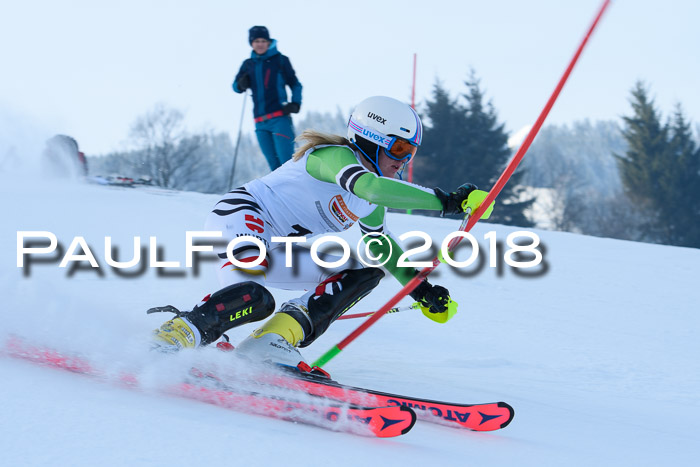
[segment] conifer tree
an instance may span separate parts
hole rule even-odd
[[[466,120],[464,110],[450,95],[440,82],[436,82],[433,88],[432,97],[426,104],[427,110],[422,119],[424,126],[423,141],[414,164],[414,179],[416,183],[433,188],[438,186],[446,190],[455,189],[464,182],[464,172],[457,168],[463,153],[463,149],[466,141]]]
[[[681,246],[700,247],[700,149],[693,139],[690,124],[685,118],[679,104],[670,125],[670,152],[674,162],[673,169],[669,171],[669,186],[670,202],[666,204],[664,211],[666,215],[664,221],[668,224],[667,237],[668,243]]]
[[[642,82],[637,82],[631,93],[633,97],[630,101],[634,115],[622,118],[625,124],[623,135],[628,144],[629,148],[624,156],[617,156],[619,162],[622,181],[629,198],[645,210],[652,210],[657,207],[655,204],[660,187],[660,175],[668,147],[668,127],[661,124],[661,116],[648,96],[647,91]]]
[[[432,100],[428,101],[424,124],[424,137],[414,171],[416,182],[429,187],[438,186],[446,190],[453,190],[465,182],[475,183],[482,190],[490,190],[512,155],[507,145],[508,136],[503,124],[499,124],[496,112],[491,102],[484,104],[479,83],[473,72],[466,84],[469,91],[463,96],[467,105],[460,104],[458,100],[451,98],[448,91],[438,82],[434,86]],[[498,206],[488,221],[526,227],[533,225],[522,212],[532,204],[532,200],[519,202],[519,184],[520,174],[516,172],[497,199]]]
[[[464,96],[466,100],[467,140],[467,149],[465,153],[465,162],[463,166],[469,180],[476,184],[482,189],[488,191],[495,183],[512,156],[512,152],[507,143],[508,137],[503,123],[499,123],[495,109],[491,101],[484,104],[484,95],[474,71],[472,70],[466,84],[468,91]],[[524,171],[518,170],[511,177],[500,193],[497,199],[498,205],[489,220],[490,222],[529,227],[535,225],[525,216],[524,211],[532,205],[534,199],[521,199],[521,193],[524,189],[521,182]]]
[[[647,241],[663,241],[662,212],[663,207],[661,201],[664,197],[662,186],[662,172],[668,168],[667,164],[669,153],[668,137],[669,131],[668,126],[661,123],[661,115],[654,105],[653,100],[649,98],[647,90],[642,82],[637,82],[631,92],[630,102],[634,115],[623,117],[625,127],[622,133],[628,144],[628,149],[624,156],[617,156],[622,182],[626,196],[633,204],[644,220],[641,224],[643,230],[641,238]]]
[[[644,240],[676,245],[700,247],[700,200],[700,155],[691,133],[689,124],[678,106],[671,123],[662,124],[660,115],[643,84],[638,81],[631,92],[632,117],[623,117],[625,124],[623,135],[630,146],[624,156],[617,156],[622,180],[626,195],[644,216]]]

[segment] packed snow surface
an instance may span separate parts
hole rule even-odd
[[[448,288],[460,311],[448,324],[436,324],[413,310],[385,316],[325,367],[333,377],[343,383],[427,398],[466,403],[505,401],[515,407],[515,419],[504,431],[480,433],[419,422],[408,435],[392,439],[373,439],[242,413],[145,390],[135,391],[76,375],[0,356],[1,386],[0,448],[5,466],[62,465],[70,466],[315,465],[535,465],[697,465],[700,394],[700,250],[654,245],[535,230],[542,242],[543,265],[516,271],[496,256],[496,268],[490,267],[489,241],[483,237],[492,230],[505,249],[508,235],[520,229],[481,222],[471,231],[480,244],[480,265],[457,269],[442,264],[429,279]],[[28,178],[2,180],[1,287],[3,301],[0,340],[14,334],[61,349],[83,353],[108,368],[148,367],[155,357],[146,349],[149,336],[168,316],[144,314],[148,307],[169,304],[187,310],[218,287],[212,262],[202,262],[198,271],[185,267],[185,232],[203,230],[204,219],[219,196],[145,188],[125,189],[77,183],[38,183]],[[31,254],[29,264],[17,268],[17,231],[52,231],[65,255],[75,237],[83,237],[100,268],[91,268],[87,260],[60,267],[61,254]],[[458,227],[458,221],[390,213],[388,224],[395,236],[415,229],[427,232],[437,244]],[[310,363],[356,328],[362,320],[338,321],[303,354]],[[140,237],[141,266],[120,272],[106,265],[105,236],[118,248],[120,262],[133,258],[134,237]],[[397,282],[389,277],[351,312],[376,310],[400,289]],[[149,268],[149,237],[156,237],[160,261],[180,262],[180,267]],[[174,377],[155,365],[145,376],[155,386]],[[255,328],[250,324],[228,333],[235,344]],[[225,353],[201,351],[195,357],[225,363]],[[300,293],[271,289],[278,304]],[[355,246],[360,232],[354,227],[341,235]],[[456,256],[463,261],[470,253],[467,247]]]

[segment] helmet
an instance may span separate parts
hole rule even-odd
[[[348,124],[347,138],[373,165],[377,169],[379,176],[383,175],[378,164],[380,152],[382,148],[387,156],[393,159],[407,163],[415,154],[422,138],[422,126],[419,116],[410,106],[393,98],[382,96],[374,96],[366,99],[359,103],[350,117]]]

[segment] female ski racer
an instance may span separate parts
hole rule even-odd
[[[295,365],[302,359],[296,348],[307,346],[325,332],[331,323],[375,288],[385,274],[380,268],[366,267],[354,260],[335,268],[322,268],[315,264],[308,249],[290,243],[292,267],[286,267],[288,244],[272,241],[272,237],[301,237],[346,230],[357,221],[374,257],[390,258],[384,266],[403,286],[419,272],[412,268],[396,266],[402,250],[385,227],[386,208],[436,210],[444,215],[463,213],[462,204],[476,210],[487,194],[471,184],[464,184],[450,194],[438,188],[431,190],[393,178],[416,153],[422,137],[420,116],[408,105],[389,97],[378,96],[365,99],[356,108],[348,121],[347,138],[307,130],[300,138],[305,143],[288,162],[275,171],[228,193],[216,205],[206,221],[206,231],[222,231],[225,241],[238,240],[231,252],[239,266],[229,261],[225,251],[219,252],[218,276],[223,289],[207,297],[190,312],[180,312],[171,306],[152,310],[176,312],[176,316],[154,332],[154,343],[159,350],[170,351],[212,344],[233,327],[267,318],[275,309],[274,299],[265,286],[291,290],[309,290],[304,295],[284,303],[274,315],[240,344],[236,350],[260,359]],[[457,303],[451,300],[448,290],[424,280],[410,295],[422,305],[425,316],[444,323],[456,310]],[[318,255],[329,263],[339,258]],[[266,254],[261,257],[259,244],[264,245]]]

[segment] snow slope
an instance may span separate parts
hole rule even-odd
[[[370,439],[231,411],[196,402],[125,389],[0,356],[1,385],[0,448],[2,465],[141,466],[171,465],[391,465],[696,465],[700,406],[699,284],[700,250],[643,244],[536,230],[543,242],[546,268],[534,277],[521,277],[508,267],[457,270],[441,265],[430,280],[448,287],[460,305],[456,318],[442,326],[410,311],[386,316],[326,366],[340,382],[406,394],[466,403],[505,400],[515,407],[515,420],[501,432],[476,433],[419,422],[407,436],[389,440]],[[133,236],[140,236],[143,247],[153,235],[164,250],[160,260],[185,262],[185,230],[201,230],[205,216],[219,197],[151,189],[120,189],[75,183],[36,184],[18,177],[1,181],[0,191],[4,219],[0,233],[0,291],[3,299],[1,339],[15,333],[68,350],[83,351],[112,368],[151,361],[146,338],[167,317],[144,314],[150,306],[170,304],[187,309],[218,287],[210,263],[203,264],[199,275],[183,267],[167,271],[181,276],[161,277],[154,268],[133,277],[121,277],[104,263],[104,237],[110,235],[125,261],[132,255]],[[75,236],[83,236],[100,264],[101,275],[84,267],[71,275],[56,262],[31,265],[29,273],[17,267],[17,231],[52,231],[65,249]],[[438,242],[458,227],[457,221],[392,214],[388,220],[395,235],[420,228]],[[309,362],[315,359],[359,325],[359,320],[338,321],[304,353]],[[357,312],[379,307],[400,288],[390,277],[353,311]],[[517,229],[480,222],[472,231],[485,249],[484,235],[494,229],[500,242]],[[155,369],[147,374],[154,385],[173,376]],[[235,343],[254,329],[251,324],[229,333]],[[272,289],[279,304],[296,293]],[[224,354],[202,352],[196,358],[223,360]],[[354,245],[359,236],[356,227],[343,234]]]

